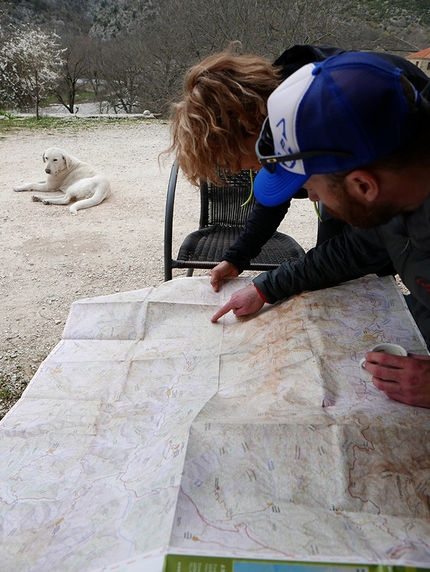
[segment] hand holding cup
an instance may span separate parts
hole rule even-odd
[[[399,345],[390,343],[381,343],[383,344],[378,344],[368,351],[375,352],[379,352],[394,355],[407,357],[408,353],[406,349]],[[365,370],[364,365],[366,363],[366,359],[362,358],[359,363],[361,368]]]

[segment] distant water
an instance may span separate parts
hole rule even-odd
[[[75,106],[76,114],[79,115],[105,114],[109,113],[110,114],[114,113],[113,107],[112,109],[107,102],[100,103],[81,103]],[[59,115],[57,116],[71,115],[69,111],[62,105],[58,104],[55,104],[48,107],[40,108],[40,115]]]
[[[109,105],[107,101],[100,103],[82,103],[76,106],[74,115],[84,117],[96,115],[105,115],[113,116],[118,115],[118,117],[142,117],[155,118],[160,116],[162,114],[153,114],[148,111],[141,113],[126,114],[120,109],[116,115],[114,108]],[[49,106],[40,108],[39,111],[40,116],[72,117],[72,114],[62,105],[58,104],[54,104]],[[18,115],[22,117],[30,117],[35,115],[35,110],[31,110],[25,113],[20,112],[16,110],[11,110],[12,115]]]

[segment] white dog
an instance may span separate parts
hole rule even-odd
[[[14,188],[14,191],[62,191],[65,195],[52,197],[39,195],[33,195],[33,201],[41,201],[45,204],[58,204],[62,205],[69,204],[71,200],[77,200],[70,207],[70,212],[75,216],[79,209],[88,208],[99,204],[111,194],[110,182],[92,167],[69,154],[63,150],[56,148],[48,148],[43,155],[43,160],[46,164],[45,171],[48,176],[45,183],[28,183]]]

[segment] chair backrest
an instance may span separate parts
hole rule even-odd
[[[201,182],[200,189],[201,204],[200,217],[200,228],[217,225],[224,226],[242,228],[248,218],[255,203],[254,195],[248,202],[251,191],[251,178],[250,171],[243,171],[236,175],[229,175],[226,179],[225,185],[221,186],[217,186],[212,183]],[[255,171],[252,176],[255,177],[257,173]]]

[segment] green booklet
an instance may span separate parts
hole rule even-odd
[[[430,568],[419,568],[408,566],[345,564],[337,563],[313,563],[286,561],[253,560],[240,558],[234,558],[179,555],[168,554],[165,558],[164,572],[416,572],[430,572]]]

